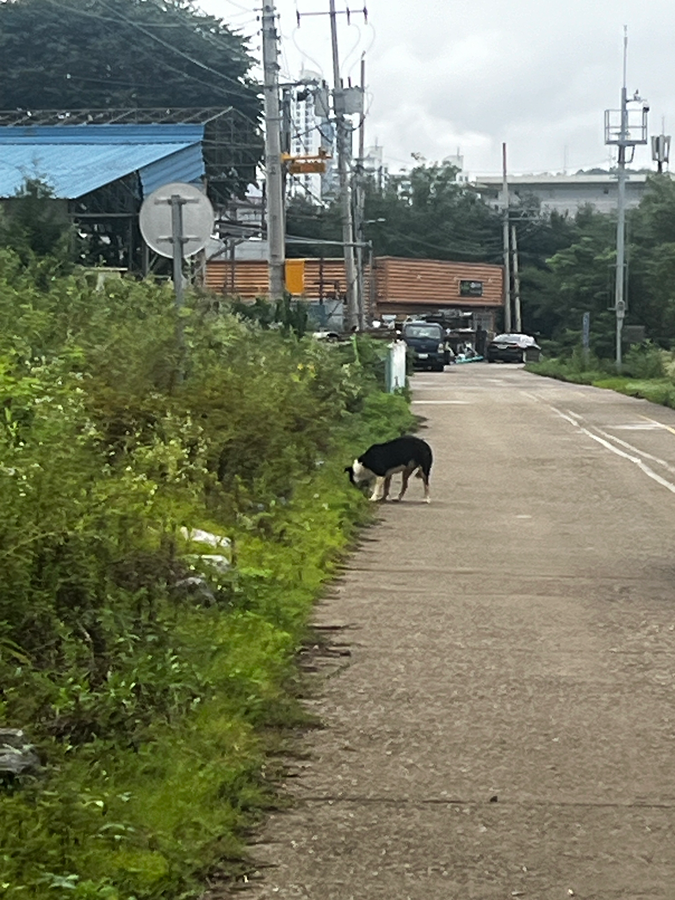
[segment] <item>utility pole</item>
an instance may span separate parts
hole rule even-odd
[[[616,334],[616,363],[617,371],[621,373],[622,365],[622,331],[626,306],[624,293],[625,283],[625,195],[626,173],[625,169],[628,132],[628,117],[626,80],[627,54],[627,31],[624,27],[623,82],[621,97],[621,105],[620,132],[618,148],[618,178],[616,264],[615,292]]]
[[[281,150],[281,123],[278,76],[278,42],[276,28],[276,14],[273,0],[264,0],[262,19],[262,34],[264,85],[265,149],[269,283],[270,299],[274,301],[282,299],[285,291],[285,220]]]
[[[506,334],[511,331],[511,288],[510,257],[509,214],[509,194],[507,170],[507,146],[504,142],[502,146],[503,166],[503,247],[504,269],[504,325]]]
[[[365,276],[363,245],[364,213],[365,199],[365,177],[364,168],[365,146],[365,116],[362,114],[359,129],[358,157],[355,175],[354,208],[354,230],[356,241],[356,257],[357,293],[356,300],[359,330],[363,330],[366,325]],[[360,73],[361,90],[365,93],[365,57],[362,55]],[[370,315],[370,308],[367,314]]]
[[[344,111],[343,93],[339,65],[335,0],[330,0],[329,6],[332,52],[334,91],[334,111],[336,119],[336,138],[342,224],[342,239],[344,247],[347,311],[347,326],[350,330],[359,328],[359,313],[357,295],[357,281],[354,251],[354,235],[348,161],[347,156],[347,128]]]
[[[515,329],[516,333],[522,333],[520,286],[519,263],[516,226],[514,222],[511,226],[511,244],[513,259],[513,293],[515,320]]]
[[[622,330],[626,312],[625,283],[626,268],[625,259],[625,188],[627,179],[626,166],[627,159],[626,150],[630,147],[632,151],[630,161],[633,159],[635,145],[647,143],[647,116],[649,108],[646,102],[637,93],[629,100],[627,96],[627,29],[624,25],[623,68],[623,84],[621,94],[621,110],[605,110],[605,143],[618,145],[618,163],[617,174],[618,188],[617,211],[616,266],[614,310],[616,317],[616,363],[617,373],[622,371]],[[641,119],[637,124],[631,124],[628,104],[633,102],[642,104]]]

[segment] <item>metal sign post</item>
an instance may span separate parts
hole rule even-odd
[[[590,312],[583,312],[582,323],[582,344],[584,362],[587,366],[589,361],[590,339]]]
[[[213,208],[207,196],[195,185],[180,183],[170,183],[159,188],[143,201],[139,216],[139,223],[142,235],[149,247],[161,256],[171,258],[177,316],[176,335],[181,358],[184,350],[182,322],[180,312],[183,301],[183,259],[194,255],[204,248],[213,230],[214,216]]]
[[[183,282],[182,267],[184,234],[183,233],[183,225],[182,206],[185,201],[178,195],[175,194],[170,197],[172,232],[172,247],[173,277],[177,309],[179,310],[182,305],[183,297]]]

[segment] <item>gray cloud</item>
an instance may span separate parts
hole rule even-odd
[[[604,145],[603,116],[605,108],[619,106],[622,71],[623,25],[629,28],[628,94],[637,89],[651,101],[650,133],[661,133],[662,119],[675,128],[675,64],[671,32],[672,4],[667,0],[649,0],[640,6],[623,0],[590,3],[586,0],[443,0],[369,0],[370,27],[355,10],[350,28],[340,15],[339,40],[343,75],[358,81],[360,55],[365,49],[370,107],[367,122],[367,143],[380,142],[393,169],[414,163],[409,154],[417,151],[430,160],[439,160],[461,149],[469,173],[499,172],[501,165],[501,144],[506,141],[512,171],[559,171],[567,160],[569,170],[608,163],[610,150]],[[284,49],[282,60],[295,76],[303,63],[332,79],[328,17],[307,18],[296,28],[295,12],[328,11],[328,0],[276,0]],[[226,19],[243,6],[254,10],[253,0],[201,0],[200,6]],[[650,155],[646,149],[638,149],[635,162],[648,165]],[[337,10],[345,10],[344,0],[336,0]]]

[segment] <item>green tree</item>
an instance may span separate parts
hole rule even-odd
[[[377,255],[387,255],[455,260],[497,262],[501,253],[501,229],[499,215],[487,205],[473,189],[457,180],[458,168],[448,163],[416,166],[411,172],[391,177],[382,189],[372,180],[366,195],[366,220],[385,220],[368,225]]]
[[[253,121],[258,121],[260,111],[259,88],[248,74],[252,61],[244,40],[216,18],[198,12],[185,0],[61,0],[1,0],[0,5],[0,53],[3,59],[3,78],[0,87],[0,109],[52,109],[232,106]]]
[[[416,166],[411,172],[392,176],[381,186],[373,179],[367,183],[363,232],[357,239],[372,240],[375,254],[403,257],[498,262],[501,255],[501,226],[498,214],[483,202],[473,189],[457,181],[457,167],[447,163]],[[287,217],[288,232],[295,235],[340,241],[341,233],[339,204],[335,203],[324,209],[299,198],[290,204]],[[302,244],[298,252],[302,255],[320,255],[319,247],[309,250]]]
[[[630,249],[629,256],[629,288],[628,292],[629,314],[635,321],[645,325],[648,336],[663,346],[670,347],[675,339],[675,185],[668,176],[655,176],[648,181],[647,189],[639,208],[632,213],[629,220]]]
[[[0,219],[0,244],[13,249],[25,265],[36,258],[49,256],[67,266],[70,254],[73,237],[73,227],[67,216],[65,208],[54,199],[52,189],[38,179],[27,179],[16,195],[5,203],[3,213]]]
[[[286,228],[289,237],[300,237],[318,241],[342,241],[341,220],[341,214],[339,204],[335,203],[327,207],[318,206],[304,197],[295,197],[290,202],[287,209]],[[290,240],[287,245],[287,255],[291,257],[322,256],[322,249],[320,243],[294,243]],[[341,248],[335,246],[323,248],[323,256],[340,256]]]
[[[531,321],[535,321],[546,336],[559,342],[560,347],[570,349],[579,343],[583,314],[588,311],[591,315],[591,340],[594,351],[600,356],[611,355],[614,337],[612,313],[607,312],[612,300],[615,258],[614,241],[615,225],[611,217],[598,213],[590,206],[579,211],[569,234],[570,242],[547,259],[545,268],[530,267],[523,274],[529,293],[528,311]]]

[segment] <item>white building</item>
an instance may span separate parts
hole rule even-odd
[[[583,206],[591,205],[600,213],[610,213],[617,209],[618,189],[616,174],[607,173],[597,174],[555,175],[508,175],[508,184],[511,203],[532,194],[540,200],[542,209],[572,216]],[[493,200],[496,206],[502,203],[503,180],[501,176],[483,176],[475,179],[476,186],[488,201]],[[626,207],[632,208],[637,206],[645,191],[648,175],[644,173],[629,173],[626,185]]]
[[[303,69],[300,74],[298,85],[290,91],[290,155],[295,156],[317,156],[320,149],[327,152],[326,174],[295,174],[287,176],[288,195],[292,197],[301,196],[313,202],[319,202],[325,199],[332,186],[336,167],[333,162],[334,150],[334,129],[329,119],[328,90],[320,75],[314,72]]]
[[[364,171],[369,177],[373,178],[380,189],[382,188],[386,181],[388,174],[388,168],[384,161],[384,154],[383,147],[377,143],[370,147],[366,148],[363,163]]]
[[[468,177],[464,172],[464,158],[458,147],[457,153],[447,156],[443,159],[443,163],[453,165],[458,170],[457,172],[456,181],[461,184],[465,184],[468,183]]]

